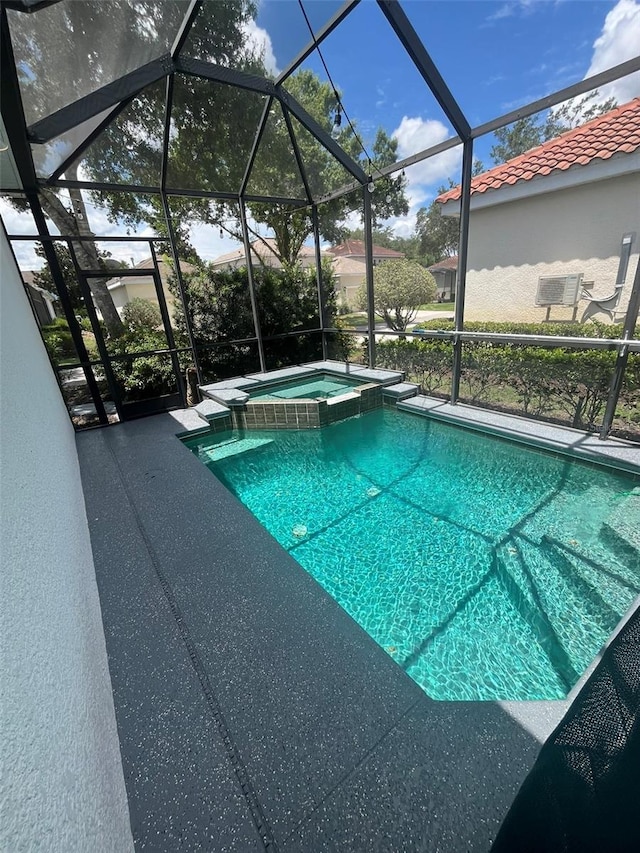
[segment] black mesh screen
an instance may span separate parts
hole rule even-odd
[[[554,853],[596,851],[603,853],[640,850],[640,611],[639,608],[604,654],[600,663],[577,697],[565,717],[546,743],[511,807],[492,848],[493,853],[536,851],[549,851]]]

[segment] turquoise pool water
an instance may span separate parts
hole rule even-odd
[[[250,393],[251,400],[274,400],[301,399],[327,399],[341,394],[358,385],[365,384],[366,380],[359,381],[325,374],[279,383]]]
[[[640,480],[386,408],[318,430],[294,432],[252,432],[247,439],[228,434],[189,440],[188,445],[296,559],[432,698],[441,700],[548,699],[564,697],[607,638],[640,590],[640,558],[623,535],[640,525]]]

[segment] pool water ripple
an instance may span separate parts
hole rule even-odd
[[[251,434],[272,440],[248,447],[246,452],[216,460],[216,444],[222,445],[226,436],[196,438],[187,442],[284,547],[405,670],[432,698],[442,700],[562,698],[594,656],[640,589],[640,574],[619,560],[600,534],[617,501],[635,485],[634,478],[385,408],[319,430]]]

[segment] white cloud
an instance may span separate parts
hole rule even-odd
[[[267,73],[277,76],[280,72],[274,52],[270,36],[267,31],[256,24],[255,20],[251,19],[242,26],[248,47],[257,53],[262,57]]]
[[[436,196],[434,190],[436,186],[445,182],[450,177],[455,180],[459,180],[462,146],[460,145],[408,167],[405,171],[407,182],[406,192],[410,208],[408,216],[391,219],[388,223],[399,236],[409,236],[414,230],[417,211]],[[393,131],[392,136],[398,140],[398,158],[403,159],[445,141],[451,135],[449,130],[441,121],[404,116],[398,127]]]
[[[404,116],[399,126],[393,131],[392,136],[398,140],[398,158],[403,159],[445,141],[450,135],[448,128],[438,120],[425,120],[419,117],[410,117]],[[425,198],[424,187],[443,181],[458,172],[462,154],[461,145],[419,162],[406,170],[409,192]]]
[[[592,60],[585,77],[589,77],[637,56],[639,52],[640,42],[640,3],[635,0],[620,0],[606,16],[601,33],[594,43]],[[640,95],[640,71],[600,88],[600,100],[614,96],[620,105]]]

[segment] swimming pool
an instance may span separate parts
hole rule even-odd
[[[344,393],[360,385],[365,384],[366,380],[354,380],[344,377],[335,376],[327,374],[318,374],[318,375],[299,378],[273,384],[269,386],[262,386],[256,391],[249,390],[251,400],[329,399]]]
[[[313,432],[252,432],[249,438],[228,434],[190,439],[187,444],[298,561],[432,698],[442,700],[551,699],[564,697],[599,650],[640,590],[640,559],[623,535],[632,515],[640,513],[637,478],[385,408]]]

